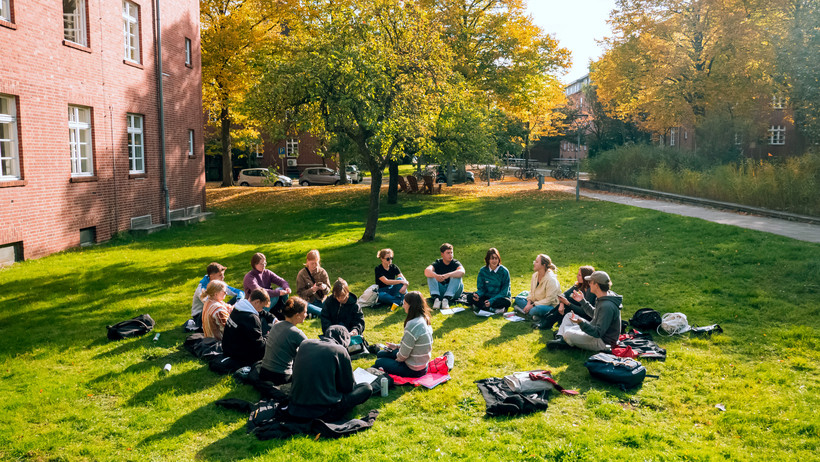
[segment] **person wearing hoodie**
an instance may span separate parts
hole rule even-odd
[[[365,329],[365,323],[362,309],[358,306],[356,295],[350,293],[347,282],[343,278],[338,278],[335,282],[332,288],[332,296],[327,298],[325,302],[325,306],[320,315],[322,330],[325,334],[332,325],[340,325],[345,327],[351,336],[362,335]]]
[[[279,320],[284,320],[282,309],[291,291],[288,283],[283,279],[270,270],[265,268],[267,263],[265,255],[261,253],[255,253],[251,260],[252,269],[245,275],[243,282],[245,291],[249,293],[255,289],[260,288],[266,290],[271,300],[271,303],[268,310]],[[278,286],[274,290],[273,286]]]
[[[272,381],[276,386],[288,383],[292,380],[292,365],[300,344],[308,338],[296,325],[303,323],[307,316],[308,303],[300,297],[290,297],[283,310],[285,321],[277,322],[270,331],[267,336],[265,352],[260,369],[260,378],[265,381]]]
[[[200,297],[205,290],[208,284],[213,280],[224,281],[226,267],[216,262],[211,262],[206,269],[206,274],[199,282],[195,291],[192,303],[191,312],[191,318],[184,327],[188,331],[196,331],[202,329],[202,311],[204,303]],[[227,290],[226,297],[230,305],[246,297],[243,291],[227,285]]]
[[[346,346],[350,343],[350,334],[344,326],[335,325],[330,327],[317,340],[311,339],[301,342],[294,360],[290,401],[288,411],[291,416],[303,419],[320,419],[328,421],[338,420],[356,406],[365,402],[372,395],[372,387],[367,383],[355,384],[351,362]]]
[[[247,299],[243,299],[236,303],[225,325],[222,340],[223,353],[245,366],[250,365],[263,358],[266,346],[265,337],[272,324],[276,322],[275,316],[263,310],[271,302],[267,292],[261,289],[255,289]]]
[[[620,334],[621,322],[622,296],[610,290],[612,284],[609,275],[602,271],[596,271],[584,278],[589,282],[590,291],[597,297],[594,307],[584,298],[584,294],[577,290],[573,292],[572,299],[578,302],[586,314],[591,316],[591,320],[587,321],[571,311],[564,315],[563,319],[555,338],[546,345],[549,350],[562,349],[573,347],[593,351],[606,351],[616,344]]]

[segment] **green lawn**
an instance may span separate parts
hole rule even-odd
[[[587,200],[577,203],[571,195],[506,187],[458,186],[436,196],[402,196],[398,206],[383,203],[377,242],[360,243],[367,202],[367,186],[290,189],[234,188],[207,190],[214,218],[193,227],[173,229],[141,239],[125,237],[107,244],[59,254],[0,270],[0,371],[0,460],[415,460],[444,459],[597,461],[602,460],[818,460],[820,437],[818,366],[820,341],[820,245],[653,211]],[[669,356],[665,363],[644,362],[661,379],[647,379],[643,387],[625,392],[591,379],[582,365],[588,353],[546,351],[544,344],[552,335],[532,331],[527,324],[475,317],[468,312],[433,318],[435,355],[451,349],[457,357],[452,381],[433,390],[400,388],[387,398],[375,397],[356,411],[381,410],[373,429],[342,440],[315,440],[311,437],[261,442],[245,433],[246,416],[214,406],[213,401],[227,397],[257,400],[255,390],[213,372],[180,348],[185,336],[179,327],[189,317],[192,292],[210,260],[228,265],[227,282],[238,287],[254,252],[265,252],[270,268],[293,283],[308,249],[318,248],[331,278],[345,277],[356,294],[372,282],[377,249],[390,246],[412,289],[426,290],[422,269],[438,256],[437,246],[446,240],[455,245],[455,256],[467,267],[466,287],[472,290],[487,247],[497,246],[511,274],[514,294],[528,286],[533,256],[544,251],[555,261],[562,286],[570,285],[578,265],[589,264],[608,271],[624,301],[626,319],[640,307],[685,312],[693,325],[720,323],[726,332],[709,339],[659,337]],[[474,380],[535,368],[550,368],[561,385],[581,391],[580,396],[553,396],[547,411],[520,418],[487,418]],[[153,335],[117,342],[107,341],[105,325],[147,312],[158,321],[159,342],[152,342]],[[399,340],[403,314],[368,310],[366,338],[372,343]],[[318,320],[302,326],[310,338],[318,335]],[[373,360],[359,359],[353,365],[367,367]],[[168,375],[160,371],[167,362],[174,366]]]

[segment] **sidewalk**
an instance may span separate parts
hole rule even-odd
[[[597,192],[581,189],[580,194],[585,197],[643,208],[656,210],[668,213],[703,219],[708,221],[771,233],[807,242],[820,243],[820,225],[816,225],[777,219],[715,210],[709,208],[657,200],[632,197],[618,194]],[[564,191],[575,194],[575,182],[554,182],[554,185]]]

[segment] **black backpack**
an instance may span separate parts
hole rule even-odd
[[[109,340],[119,340],[131,337],[140,336],[151,331],[155,325],[155,321],[147,313],[134,318],[111,325],[107,326],[108,331],[107,335]]]
[[[635,312],[635,313],[629,322],[631,326],[639,330],[656,330],[661,324],[662,320],[659,312],[650,308],[642,308]]]
[[[605,353],[598,353],[588,358],[584,365],[589,371],[592,376],[601,380],[619,385],[623,389],[631,388],[640,385],[647,376],[646,369],[640,362],[630,358],[624,358]]]

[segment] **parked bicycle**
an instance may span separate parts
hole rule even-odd
[[[536,169],[532,167],[528,167],[526,168],[521,168],[515,172],[515,177],[521,180],[527,180],[535,178],[539,175]]]
[[[489,176],[491,180],[503,180],[505,176],[505,173],[503,169],[497,166],[495,166],[489,169]],[[484,168],[479,170],[479,178],[483,181],[488,181],[488,168]]]
[[[570,165],[564,164],[557,167],[552,170],[552,177],[558,180],[570,179],[574,179],[576,175],[575,169]]]

